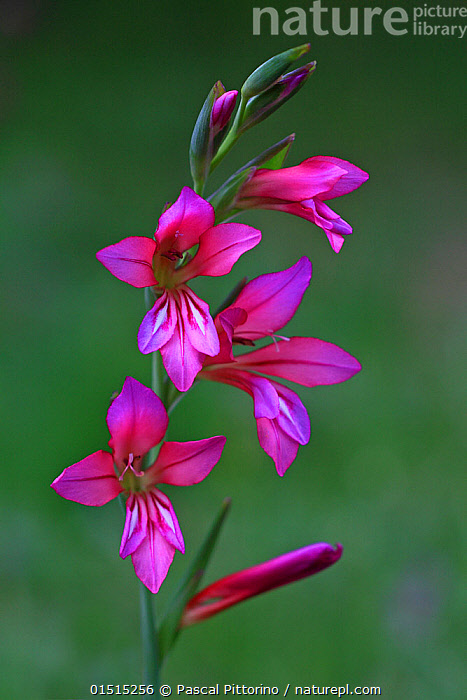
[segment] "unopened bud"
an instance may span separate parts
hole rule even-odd
[[[271,114],[295,94],[303,85],[310,75],[316,68],[316,62],[311,62],[287,74],[265,91],[249,100],[246,107],[240,129],[243,131],[260,122]]]
[[[288,50],[271,58],[256,69],[245,82],[242,88],[242,95],[244,99],[248,99],[262,92],[272,86],[290,67],[295,61],[310,50],[311,45],[308,43]]]
[[[215,135],[222,131],[228,123],[235,107],[238,91],[233,89],[232,91],[225,92],[216,99],[213,106],[211,114],[211,125],[214,135]]]
[[[222,140],[223,135],[219,135],[226,127],[234,110],[238,91],[226,91],[222,83],[218,80],[211,90],[198,116],[191,139],[189,156],[191,173],[195,182],[204,182],[208,175],[211,162]]]
[[[339,543],[334,547],[326,543],[318,543],[287,553],[268,561],[222,578],[201,591],[189,601],[184,611],[181,621],[181,626],[185,627],[206,619],[242,601],[278,587],[286,585],[315,574],[331,566],[339,560],[342,554],[342,547]]]

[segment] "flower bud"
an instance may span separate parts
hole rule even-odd
[[[209,93],[198,116],[192,135],[189,152],[190,166],[192,176],[194,181],[204,181],[207,173],[212,155],[210,154],[211,116],[214,103],[220,92],[221,86],[224,93],[222,84],[218,81],[213,87]]]
[[[311,45],[308,43],[288,50],[271,58],[256,69],[246,80],[242,88],[242,95],[244,99],[248,99],[262,92],[272,86],[289,68],[295,61],[310,50]]]
[[[240,130],[244,131],[263,120],[271,114],[295,94],[303,85],[309,76],[316,68],[316,62],[312,62],[291,72],[286,74],[269,88],[248,101],[244,114]]]
[[[342,552],[342,546],[338,543],[335,548],[326,543],[317,543],[288,553],[258,565],[235,573],[217,581],[201,591],[190,600],[185,609],[181,622],[182,627],[188,626],[208,618],[246,599],[317,573],[330,566],[340,559]]]
[[[207,177],[210,165],[223,137],[219,135],[226,127],[234,110],[238,91],[232,91],[226,92],[222,83],[218,80],[211,90],[198,116],[191,139],[189,156],[191,173],[195,182],[203,182]]]
[[[225,128],[229,121],[235,106],[238,93],[236,89],[231,91],[225,92],[216,99],[212,108],[211,117],[211,127],[214,135],[216,135]]]

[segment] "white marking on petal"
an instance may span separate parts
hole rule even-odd
[[[127,540],[130,539],[135,529],[139,519],[139,499],[135,498],[134,506],[132,510],[131,517],[129,525],[129,530],[127,536]]]
[[[186,302],[189,307],[189,311],[193,316],[196,323],[203,335],[206,335],[207,320],[205,316],[196,304],[192,298],[187,295],[185,295]]]
[[[279,396],[279,409],[280,413],[290,421],[290,423],[294,424],[294,420],[288,404],[284,399]]]
[[[169,301],[167,292],[165,294],[165,298],[163,304],[159,308],[156,313],[155,320],[152,333],[154,336],[161,326],[167,321],[168,313]]]
[[[159,503],[159,510],[160,514],[165,522],[171,530],[175,533],[175,528],[172,516],[171,515],[169,510],[164,506]]]

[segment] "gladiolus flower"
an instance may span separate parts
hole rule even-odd
[[[107,423],[111,437],[109,444],[112,452],[98,451],[67,468],[55,479],[51,486],[62,497],[85,505],[101,506],[121,494],[126,495],[126,517],[119,554],[123,558],[131,555],[136,575],[153,593],[157,592],[166,576],[176,549],[184,553],[184,541],[175,512],[169,498],[155,486],[161,483],[185,486],[198,483],[206,477],[220,458],[226,439],[221,436],[186,443],[164,442],[154,463],[143,471],[142,464],[147,452],[161,442],[168,426],[168,417],[162,402],[155,393],[131,377],[127,377],[121,392],[112,403],[107,414]]]
[[[335,548],[326,543],[317,543],[288,553],[268,561],[225,577],[208,586],[192,598],[186,606],[180,625],[184,627],[191,625],[206,619],[242,601],[278,587],[285,585],[320,572],[338,561],[342,554],[342,546],[338,543]]]
[[[239,192],[234,205],[235,209],[248,209],[253,208],[278,210],[299,216],[314,223],[323,229],[334,251],[339,253],[344,241],[344,236],[352,233],[352,227],[330,208],[324,201],[344,195],[356,189],[368,179],[369,175],[353,164],[335,157],[317,156],[307,159],[297,166],[275,170],[264,168],[257,169],[249,180],[245,182]]]
[[[307,444],[310,437],[310,424],[307,412],[299,397],[289,388],[261,375],[265,374],[292,381],[307,387],[340,383],[350,378],[362,368],[354,357],[334,344],[314,338],[288,337],[275,335],[293,316],[311,279],[311,262],[304,256],[292,267],[280,272],[263,275],[249,282],[242,290],[234,303],[215,318],[221,349],[219,355],[213,358],[206,358],[200,378],[232,385],[246,392],[253,398],[258,437],[261,447],[274,461],[278,474],[282,476],[296,457],[298,446]],[[256,340],[269,336],[274,340],[273,344],[233,357],[232,344],[253,346]]]
[[[206,355],[213,356],[219,352],[219,341],[208,307],[185,283],[197,276],[220,276],[228,273],[241,255],[259,243],[262,234],[258,230],[244,224],[228,223],[214,226],[215,215],[213,207],[188,187],[184,187],[175,203],[161,215],[154,239],[138,236],[127,238],[98,252],[96,257],[115,277],[135,287],[152,287],[156,303],[143,319],[138,335],[138,347],[145,354],[160,350],[166,371],[179,391],[189,389]],[[198,250],[193,258],[186,252],[198,245]]]

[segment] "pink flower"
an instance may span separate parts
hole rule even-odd
[[[232,385],[248,393],[254,400],[254,411],[260,445],[274,461],[278,474],[282,476],[296,457],[298,446],[307,444],[310,437],[310,424],[307,412],[299,397],[290,389],[262,375],[278,377],[309,387],[338,383],[347,380],[362,368],[357,360],[338,346],[315,338],[297,337],[287,338],[275,335],[293,316],[311,279],[311,262],[304,256],[292,267],[280,272],[263,275],[249,282],[240,293],[235,302],[216,318],[221,348],[219,355],[213,358],[206,358],[200,378]],[[254,345],[255,341],[268,336],[274,340],[273,344],[233,357],[231,344]]]
[[[356,189],[368,179],[369,175],[353,164],[335,157],[316,156],[307,159],[297,166],[275,170],[264,168],[257,169],[249,181],[245,182],[238,195],[235,205],[236,209],[256,208],[278,210],[299,216],[314,223],[323,229],[334,251],[339,253],[344,240],[344,236],[352,233],[352,227],[330,208],[325,201],[348,193]]]
[[[246,599],[317,573],[330,566],[339,560],[342,554],[342,546],[338,543],[335,548],[326,543],[317,543],[288,553],[268,561],[235,573],[219,580],[204,589],[192,598],[186,606],[181,622],[181,626],[185,627],[206,619]]]
[[[197,276],[220,276],[228,273],[241,255],[259,243],[262,234],[257,230],[244,224],[228,223],[214,226],[215,215],[212,206],[188,187],[184,187],[175,203],[161,215],[154,239],[138,236],[127,238],[98,252],[96,257],[117,278],[139,288],[152,286],[156,300],[153,308],[145,315],[138,333],[139,350],[145,354],[160,350],[167,373],[180,392],[189,389],[206,355],[213,356],[219,352],[219,341],[208,307],[185,283]],[[192,260],[187,251],[198,245],[198,249]]]
[[[107,423],[111,437],[108,444],[113,452],[98,451],[67,468],[55,479],[51,486],[57,493],[65,498],[85,505],[96,506],[103,505],[122,493],[126,496],[126,517],[119,554],[123,558],[131,555],[136,575],[153,593],[157,592],[166,576],[176,549],[184,553],[184,542],[176,515],[169,498],[155,486],[160,483],[184,486],[195,484],[203,480],[220,458],[226,439],[221,436],[186,443],[164,442],[154,463],[143,471],[142,464],[146,453],[161,441],[167,429],[168,417],[162,402],[155,393],[131,377],[127,377],[121,392],[112,403],[107,414]]]

